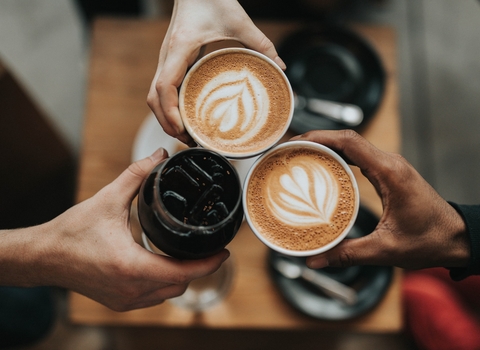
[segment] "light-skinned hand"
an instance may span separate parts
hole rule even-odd
[[[178,107],[178,89],[182,82],[188,68],[195,62],[203,46],[209,43],[225,40],[232,40],[237,41],[246,47],[257,51],[267,56],[276,62],[280,68],[285,69],[285,65],[278,55],[272,42],[257,28],[238,2],[237,0],[176,0],[169,27],[161,47],[157,69],[146,101],[166,133],[191,146],[195,144],[184,128]]]
[[[92,197],[76,205],[51,221],[38,226],[22,229],[0,231],[0,285],[29,286],[49,285],[62,287],[73,290],[101,303],[116,311],[123,311],[151,306],[161,303],[166,299],[181,295],[191,280],[213,273],[230,254],[225,250],[207,259],[184,261],[151,253],[135,242],[130,229],[130,207],[142,183],[156,164],[169,155],[161,148],[151,156],[131,164],[119,177]]]

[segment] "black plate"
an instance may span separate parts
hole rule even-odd
[[[344,27],[326,25],[309,27],[295,33],[285,39],[279,46],[279,54],[285,62],[287,66],[286,74],[290,81],[294,92],[305,97],[310,97],[346,103],[354,104],[360,107],[365,115],[363,121],[356,129],[368,122],[374,114],[383,97],[385,81],[385,73],[379,57],[369,43],[356,33]],[[346,126],[305,110],[295,110],[291,126],[291,130],[297,133],[301,133],[317,129],[342,129]]]
[[[301,279],[287,279],[273,268],[273,261],[283,256],[279,253],[271,251],[268,257],[271,277],[285,299],[295,308],[303,313],[318,319],[340,321],[354,318],[366,313],[378,304],[390,285],[393,273],[393,267],[377,266],[355,266],[347,268],[327,268],[315,271],[320,274],[326,274],[341,282],[354,288],[358,294],[358,302],[352,306],[333,299],[323,293],[309,283]],[[354,226],[347,237],[356,238],[370,234],[376,227],[378,220],[371,212],[361,206]],[[290,258],[304,264],[306,258]]]

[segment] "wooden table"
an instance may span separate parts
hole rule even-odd
[[[159,49],[169,21],[145,21],[122,19],[100,19],[95,24],[93,30],[87,106],[80,164],[77,201],[84,200],[115,179],[130,163],[132,146],[138,128],[150,111],[145,102],[150,83],[155,72]],[[205,312],[197,314],[176,307],[167,302],[159,306],[122,313],[115,312],[81,295],[71,292],[69,300],[69,316],[71,321],[78,324],[124,326],[128,325],[173,327],[177,328],[198,327],[213,329],[341,329],[372,332],[395,332],[401,329],[400,285],[401,275],[400,269],[395,271],[393,282],[385,296],[374,310],[355,320],[333,323],[315,320],[297,312],[285,302],[267,274],[266,261],[267,248],[256,239],[245,224],[229,247],[236,261],[236,273],[233,289],[225,301]],[[387,27],[355,26],[377,49],[385,65],[387,76],[385,96],[377,114],[361,133],[374,144],[385,151],[400,152],[400,135],[396,73],[395,31]],[[360,189],[362,203],[380,215],[382,210],[380,201],[373,188],[360,172],[356,171]],[[274,43],[278,43],[283,36],[299,27],[296,23],[258,23],[258,25]],[[215,44],[210,49],[218,48],[223,44]]]

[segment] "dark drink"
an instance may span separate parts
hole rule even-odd
[[[196,259],[206,257],[218,253],[232,240],[239,228],[243,219],[243,210],[241,201],[242,193],[240,182],[236,171],[229,161],[215,152],[199,148],[194,148],[179,152],[172,157],[159,164],[144,182],[139,193],[138,208],[139,220],[144,232],[151,242],[159,249],[170,256],[182,259]]]

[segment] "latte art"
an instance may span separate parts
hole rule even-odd
[[[358,208],[358,192],[355,179],[348,166],[331,151],[320,145],[304,141],[293,141],[281,145],[268,152],[255,163],[247,177],[244,193],[244,204],[247,221],[256,235],[268,244],[288,250],[288,254],[315,251],[340,240],[345,236],[355,219]]]
[[[239,72],[230,71],[219,74],[216,78],[205,85],[200,92],[196,105],[196,113],[198,120],[213,129],[218,130],[217,137],[227,144],[240,143],[246,143],[252,140],[263,127],[266,121],[263,116],[267,114],[269,109],[269,95],[263,83],[258,79],[248,70],[245,69]]]
[[[337,183],[331,174],[324,169],[321,165],[304,161],[293,162],[290,169],[284,169],[288,173],[280,174],[273,174],[274,179],[271,179],[267,191],[268,195],[268,199],[266,203],[270,208],[271,213],[279,220],[289,225],[296,226],[318,224],[329,224],[336,209],[339,196],[339,189]]]
[[[179,100],[179,110],[186,129],[192,138],[203,147],[210,149],[230,158],[246,158],[255,156],[266,151],[278,142],[288,129],[293,113],[293,94],[287,78],[278,66],[268,58],[252,50],[236,48],[231,48],[212,52],[197,62],[187,74],[180,89]]]

